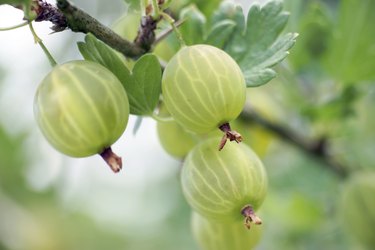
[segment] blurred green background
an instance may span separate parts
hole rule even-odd
[[[50,147],[39,132],[32,114],[33,96],[38,84],[50,68],[39,47],[35,45],[28,29],[24,28],[0,33],[0,249],[14,250],[75,249],[149,250],[156,249],[191,250],[198,249],[190,230],[190,209],[182,195],[179,182],[180,162],[165,153],[159,144],[154,121],[146,118],[135,136],[132,132],[136,117],[131,117],[127,131],[112,148],[123,157],[124,169],[115,176],[98,156],[82,159],[73,159],[62,155]],[[249,91],[249,97],[258,91],[264,93],[264,103],[272,101],[273,105],[264,104],[277,122],[309,140],[325,137],[329,142],[330,156],[345,166],[350,175],[357,172],[375,170],[375,28],[375,6],[371,0],[356,1],[352,0],[302,1],[287,0],[284,8],[292,13],[286,31],[301,34],[286,61],[276,67],[279,76],[266,85]],[[263,220],[264,234],[257,249],[367,249],[349,233],[351,226],[340,217],[340,194],[347,179],[338,176],[324,164],[271,134],[256,137],[261,145],[262,139],[271,141],[262,157],[269,176],[269,193],[259,212]],[[75,42],[83,39],[83,35],[67,31],[50,35],[49,23],[37,23],[34,28],[59,62],[80,58]],[[127,6],[121,1],[90,1],[78,0],[74,3],[108,26],[126,12]],[[0,6],[0,28],[19,23],[22,19],[22,13],[8,6]],[[204,6],[206,1],[196,2],[207,14],[212,12],[213,6]],[[238,1],[247,9],[254,1]],[[375,236],[375,225],[371,225]]]

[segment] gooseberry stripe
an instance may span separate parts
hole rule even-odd
[[[62,68],[60,74],[64,73],[70,77],[69,82],[71,83],[70,88],[75,91],[70,91],[69,99],[72,100],[67,103],[70,105],[65,105],[61,102],[67,101],[59,97],[60,105],[60,109],[63,110],[63,113],[66,118],[75,121],[74,124],[76,127],[80,128],[79,138],[97,138],[99,141],[98,133],[102,137],[105,133],[103,121],[102,117],[98,114],[97,105],[92,102],[90,98],[85,98],[87,97],[86,93],[83,89],[79,87],[79,82],[83,80],[76,78],[69,72],[67,72],[65,68]],[[93,123],[96,129],[98,124],[101,129],[99,131],[95,130],[83,129],[85,124],[79,123],[80,119],[73,119],[79,116],[86,116],[93,117]],[[80,106],[85,107],[86,112],[82,113],[80,108],[79,110],[73,106],[74,102],[73,100],[79,100]],[[92,142],[87,144],[89,145],[93,144]],[[58,81],[53,82],[58,84]],[[79,137],[74,137],[75,140]],[[65,134],[70,136],[72,134]]]
[[[194,195],[193,194],[189,193],[190,197],[196,197],[194,196],[197,195],[198,195],[207,201],[215,205],[215,206],[217,205],[221,206],[227,202],[226,200],[222,199],[220,199],[220,202],[215,201],[211,196],[206,196],[206,193],[200,191],[200,187],[197,186],[195,182],[193,182],[193,186],[195,190]],[[192,171],[190,174],[190,178],[194,178],[197,176],[195,176]],[[213,193],[216,195],[217,195],[217,193]],[[219,198],[221,197],[219,196],[218,196]],[[194,198],[192,199],[195,200]]]
[[[211,209],[205,206],[202,206],[195,198],[191,193],[187,192],[185,194],[187,198],[191,201],[195,202],[196,204],[195,209],[200,213],[205,213],[215,214],[219,212],[220,213],[226,213],[229,211],[225,210],[221,210],[215,207],[215,209]],[[199,194],[201,193],[196,193]]]
[[[221,201],[221,203],[219,203],[212,199],[211,198],[210,196],[207,196],[205,192],[201,192],[199,191],[200,187],[197,186],[195,182],[193,185],[193,186],[196,191],[196,192],[193,193],[196,194],[197,194],[202,198],[208,202],[212,203],[215,206],[220,206],[226,201]]]
[[[266,192],[267,186],[267,181],[266,172],[265,172],[263,167],[259,166],[262,163],[258,161],[257,163],[255,160],[254,164],[256,164],[256,167],[252,165],[253,171],[246,171],[249,176],[249,181],[243,182],[246,183],[252,183],[255,181],[261,181],[261,185],[257,185],[255,186],[259,189],[258,190],[253,192],[256,193],[261,194]],[[243,161],[247,160],[248,156],[243,152],[239,152],[239,156],[238,157],[240,161]],[[252,152],[248,152],[251,153],[255,156],[256,155]],[[257,175],[259,175],[258,177],[257,179]],[[251,187],[254,188],[256,187]]]
[[[163,95],[164,93],[165,98],[169,98],[171,104],[170,105],[168,109],[170,109],[170,106],[172,106],[172,108],[178,110],[179,113],[187,120],[194,124],[201,126],[203,122],[205,122],[204,118],[200,117],[201,116],[196,116],[197,119],[195,120],[193,116],[192,118],[192,114],[197,115],[195,114],[199,114],[199,112],[193,108],[193,107],[186,99],[186,97],[184,93],[179,90],[181,89],[176,89],[178,90],[179,98],[177,95],[173,96],[169,91],[164,91]],[[185,113],[182,109],[183,107],[179,105],[176,105],[173,103],[181,101],[182,98],[187,104],[189,113],[190,111],[189,115],[186,115],[186,111]]]
[[[116,102],[116,100],[121,100],[123,97],[117,90],[113,88],[113,84],[108,84],[108,79],[104,78],[100,74],[96,74],[85,67],[81,67],[84,72],[88,75],[92,76],[93,78],[98,80],[98,87],[100,83],[100,85],[103,89],[103,93],[108,100],[110,107],[114,108],[115,114],[114,118],[122,117],[119,105]],[[97,120],[101,126],[102,130],[101,131],[104,138],[106,131],[106,122],[102,115],[100,115],[98,104],[90,97],[87,94],[79,83],[85,79],[80,79],[76,78],[75,85],[80,90],[79,94],[77,91],[78,99],[82,93],[85,98],[86,102],[89,103],[89,110],[94,112]],[[116,122],[109,123],[114,126],[115,131],[117,126],[121,126],[121,122],[114,121]],[[110,143],[116,140],[116,135],[113,135],[107,143]],[[102,145],[105,146],[110,146],[108,145]]]
[[[74,92],[71,93],[75,93],[80,97],[84,99],[84,102],[81,103],[83,103],[87,106],[88,110],[93,113],[95,117],[97,121],[96,125],[97,124],[99,124],[102,134],[104,134],[106,129],[103,118],[99,113],[97,103],[95,103],[87,94],[86,92],[82,87],[80,83],[82,81],[76,77],[69,71],[65,68],[62,68],[62,71],[65,71],[65,74],[69,75],[72,80],[72,86],[74,86],[77,90],[77,92],[72,91]],[[86,69],[86,73],[88,72]]]
[[[199,158],[202,162],[201,166],[206,168],[209,173],[215,178],[217,186],[218,186],[221,191],[221,192],[225,193],[225,190],[223,186],[222,186],[218,177],[216,174],[216,172],[211,168],[209,166],[206,161],[204,157],[204,153],[203,152],[199,152],[197,153]]]
[[[65,114],[63,116],[70,125],[65,128],[70,128],[77,133],[81,134],[85,134],[83,133],[86,132],[79,128],[76,121],[74,120],[70,114],[72,114],[72,113],[68,108],[67,106],[61,103],[62,99],[63,98],[57,98],[58,106],[61,112],[61,114]],[[59,88],[59,80],[58,82],[59,76],[57,75],[52,73],[50,76],[52,80],[52,88]],[[62,136],[57,133],[56,127],[52,126],[49,127],[52,128],[52,129],[55,140],[56,139],[61,137]],[[41,106],[40,107],[48,106],[43,103],[39,105]],[[61,139],[58,140],[61,141]],[[61,127],[64,128],[66,127]]]
[[[185,84],[184,87],[189,87],[191,88],[193,93],[198,97],[200,105],[202,105],[205,109],[208,115],[210,115],[214,120],[216,116],[217,117],[218,113],[217,109],[212,99],[212,95],[205,84],[199,79],[205,79],[200,76],[199,70],[195,70],[189,74],[189,73],[182,65],[178,70],[182,71],[185,75],[189,77],[194,84]],[[210,102],[208,102],[199,94],[204,92],[208,93],[204,96],[209,97]],[[202,87],[205,89],[199,90],[195,88],[198,86],[197,81],[203,83],[198,87]],[[194,68],[198,68],[197,67],[194,60],[190,60],[191,64]],[[192,77],[193,73],[198,74],[198,78],[197,79]],[[177,56],[177,62],[181,64],[181,58]],[[211,107],[207,107],[206,103],[210,104]],[[176,78],[179,73],[179,71],[176,72]],[[211,114],[215,112],[212,111],[216,111],[215,115]],[[179,86],[180,85],[176,86],[178,88]]]
[[[63,126],[62,129],[73,129],[74,133],[63,133],[66,135],[86,134],[88,132],[83,130],[82,130],[75,120],[72,117],[76,109],[72,106],[70,110],[69,107],[71,105],[65,105],[61,102],[61,98],[58,98],[59,105],[58,105],[60,110],[63,115],[63,116],[68,123],[67,126]],[[50,130],[48,131],[52,132],[54,139],[55,140],[60,143],[64,145],[67,150],[68,148],[70,152],[72,152],[77,151],[72,148],[83,145],[82,144],[82,140],[85,141],[85,144],[90,145],[90,140],[89,142],[88,138],[82,137],[71,136],[71,139],[73,139],[73,141],[76,141],[76,145],[68,145],[65,143],[63,143],[63,138],[58,133],[57,127],[53,126],[49,126]],[[56,88],[60,88],[59,84],[57,80],[59,77],[54,74],[51,74],[52,81]],[[45,105],[41,105],[42,107]],[[47,120],[44,121],[48,122]],[[81,139],[79,140],[76,139]]]
[[[200,93],[204,92],[197,89],[196,88],[196,84],[186,84],[182,85],[177,83],[177,78],[188,78],[190,82],[194,82],[194,80],[189,73],[185,71],[184,67],[179,67],[176,71],[176,77],[175,75],[176,83],[176,87],[181,93],[185,93],[186,96],[195,97],[194,100],[195,103],[199,103],[200,106],[204,108],[205,112],[211,116],[213,119],[212,110],[206,104],[202,97],[201,97]]]
[[[222,67],[222,68],[225,72],[224,77],[225,80],[225,75],[228,75],[228,69],[225,65],[225,60],[226,62],[227,57],[218,57],[216,53],[212,53],[211,49],[206,49],[204,54],[199,50],[197,50],[197,54],[198,53],[202,56],[202,60],[204,60],[211,72],[215,72],[216,73],[212,75],[216,80],[219,84],[217,84],[217,89],[219,90],[222,104],[226,103],[225,97],[226,95],[223,90],[223,86],[222,82],[226,82],[221,80],[220,80],[219,76],[220,76],[222,72],[217,70],[217,68],[213,66],[209,60],[208,61],[207,55],[210,54],[210,56],[216,57],[218,59],[214,62],[218,65],[223,62]],[[228,113],[227,106],[228,105],[224,105],[225,110],[221,110],[220,112],[224,112],[224,114],[230,114],[232,113]],[[233,94],[232,88],[227,89],[226,91],[231,93],[233,98],[234,96],[235,98],[234,92]],[[207,89],[208,95],[208,96],[212,97],[212,94]],[[195,64],[196,60],[192,60],[192,64]]]
[[[239,200],[241,199],[241,196],[239,191],[237,187],[242,185],[239,183],[235,183],[235,182],[232,177],[232,176],[228,170],[225,164],[220,156],[217,156],[216,158],[219,164],[217,165],[220,165],[225,173],[225,175],[231,184],[232,188],[233,196],[234,197]],[[211,149],[212,152],[217,155],[218,153],[222,153],[221,152],[216,150],[214,151]],[[240,170],[242,169],[237,169]],[[243,174],[242,172],[241,175]]]
[[[206,196],[206,192],[203,192],[203,190],[206,191],[208,190],[201,187],[202,186],[197,187],[196,181],[192,181],[192,186],[195,190],[195,192],[191,194],[188,190],[184,190],[188,196],[189,196],[191,201],[193,201],[197,209],[201,208],[203,208],[203,211],[208,211],[211,213],[216,214],[221,212],[225,213],[229,210],[223,208],[227,202],[227,200],[221,197],[216,194],[215,195],[219,198],[220,202],[217,202],[217,199],[213,199],[209,196]],[[208,208],[204,206],[201,206],[202,200],[204,200],[209,203],[207,203],[207,204],[211,203],[209,207],[215,207],[215,209],[213,210]],[[193,174],[189,176],[194,180],[196,180],[196,175],[192,173]],[[200,197],[203,199],[196,200],[194,197],[198,198]]]
[[[114,90],[112,85],[107,83],[107,79],[103,78],[100,74],[95,74],[85,68],[82,69],[85,71],[86,71],[86,73],[91,75],[96,78],[100,79],[102,81],[98,81],[104,88],[106,91],[102,92],[104,93],[108,96],[112,103],[112,104],[116,104],[116,100],[118,100],[122,98],[122,97],[115,89]],[[118,108],[118,105],[111,105],[115,108],[116,112],[114,113],[119,114],[121,113],[119,106]],[[116,94],[117,96],[117,97],[115,96]],[[128,98],[130,97],[128,96],[127,96]]]
[[[208,72],[216,72],[210,76],[215,79],[216,82],[220,82],[217,76],[218,73],[213,66],[209,61],[207,58],[207,54],[203,54],[200,50],[196,50],[196,53],[198,53],[207,66]],[[211,106],[216,110],[218,115],[221,113],[227,114],[226,110],[222,110],[218,109],[217,105],[213,104],[215,103],[211,96],[213,96],[211,92],[206,84],[202,84],[203,88],[204,87],[207,94],[206,96],[208,96],[211,103]],[[190,61],[193,66],[195,69],[194,73],[198,74],[199,79],[204,79],[206,78],[199,73],[201,72],[196,64],[197,60],[192,60],[194,59],[192,55],[191,56],[192,51],[188,51],[188,54],[191,59]],[[220,93],[223,93],[221,84],[217,84],[217,90],[218,88]],[[225,95],[220,95],[221,99],[221,103],[224,104],[225,102],[225,98],[224,100]],[[208,49],[204,51],[206,53],[210,50]],[[220,62],[220,60],[217,61]]]
[[[204,184],[204,186],[208,188],[204,189],[206,191],[210,190],[211,192],[209,193],[213,193],[219,200],[224,201],[226,201],[222,199],[222,196],[218,193],[217,192],[214,187],[209,184],[206,179],[207,178],[204,178],[198,170],[194,168],[193,170],[192,168],[192,173],[195,173],[195,176],[193,177],[197,177],[197,175],[202,182],[200,183]],[[214,199],[211,200],[213,203],[220,204],[220,202],[215,202]],[[207,191],[206,193],[208,193]]]
[[[208,102],[204,100],[200,94],[204,92],[196,89],[197,84],[186,84],[182,87],[184,87],[184,89],[180,88],[181,85],[177,85],[176,88],[179,89],[188,96],[193,96],[198,100],[194,100],[194,104],[198,104],[204,109],[200,110],[200,113],[202,113],[202,116],[209,116],[214,119],[215,119],[215,115],[213,115],[212,108],[208,107],[206,103]],[[183,74],[189,78],[188,73],[182,68],[184,67],[180,67],[177,71],[176,73],[176,77]],[[190,81],[192,82],[196,82],[195,80],[191,79]],[[205,114],[201,111],[205,110]],[[194,94],[189,94],[192,93]]]
[[[58,134],[56,134],[56,132],[52,125],[51,126],[50,121],[43,116],[41,116],[41,118],[44,122],[39,125],[43,127],[43,131],[47,134],[48,134],[47,138],[52,145],[55,145],[55,143],[58,143],[70,151],[73,149],[71,148],[73,145],[66,144]],[[39,106],[40,112],[43,112],[43,105],[38,104],[40,105]]]
[[[209,93],[209,97],[212,108],[213,109],[216,111],[216,115],[224,111],[222,110],[218,110],[218,108],[215,104],[214,106],[214,102],[212,98],[212,94],[210,92],[208,88],[204,83],[202,79],[204,79],[204,77],[196,64],[196,61],[194,60],[190,60],[191,64],[192,68],[193,66],[193,71],[197,76],[198,77],[193,80],[199,82],[203,83],[199,86],[203,86],[206,92]],[[191,51],[188,51],[188,56],[192,58]],[[224,98],[224,96],[223,95],[220,96],[221,98],[223,104]],[[216,74],[214,77],[216,78]],[[181,68],[183,68],[182,66]],[[222,91],[221,92],[222,94]]]

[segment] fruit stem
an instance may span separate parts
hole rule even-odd
[[[152,16],[155,20],[159,18],[160,15],[159,6],[157,2],[157,0],[153,0],[151,1],[153,10],[153,14]]]
[[[181,47],[185,47],[186,45],[186,44],[183,38],[181,33],[178,29],[175,23],[175,20],[170,16],[166,13],[165,12],[161,12],[162,17],[170,24],[179,42]]]
[[[109,148],[105,148],[101,154],[100,152],[100,155],[109,166],[112,170],[114,173],[118,173],[122,168],[122,161],[121,157],[117,156],[112,150],[110,146]]]
[[[219,145],[219,151],[223,149],[228,139],[231,141],[235,141],[238,143],[242,141],[242,137],[241,134],[236,131],[232,130],[229,123],[225,123],[220,126],[219,125],[219,129],[225,133],[222,138]]]
[[[43,51],[47,57],[49,61],[51,66],[53,67],[57,65],[57,63],[56,61],[48,50],[47,48],[42,41],[37,35],[33,27],[32,22],[29,22],[29,27],[32,34],[34,38],[34,42],[39,44]]]
[[[251,226],[251,223],[258,225],[262,224],[262,220],[256,215],[254,210],[252,206],[251,205],[247,205],[242,208],[241,213],[245,218],[244,220],[244,224],[248,230]]]

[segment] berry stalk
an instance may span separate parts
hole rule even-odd
[[[262,220],[256,215],[254,210],[252,206],[250,205],[245,205],[241,211],[241,214],[245,217],[244,221],[244,225],[245,225],[247,229],[250,229],[251,225],[251,223],[258,225],[262,224]]]
[[[121,157],[117,156],[112,150],[110,146],[109,148],[104,149],[104,150],[100,155],[109,166],[112,170],[114,173],[118,173],[122,168],[122,161]]]
[[[219,126],[219,129],[224,132],[224,134],[220,142],[219,147],[219,151],[221,151],[224,147],[228,139],[231,141],[235,141],[238,143],[242,141],[242,137],[241,134],[236,131],[233,130],[232,131],[229,123],[224,123],[223,125]]]

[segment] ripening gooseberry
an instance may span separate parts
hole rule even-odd
[[[240,68],[234,60],[224,51],[209,45],[195,45],[182,48],[168,63],[164,71],[162,81],[162,91],[166,107],[177,122],[187,130],[193,132],[200,134],[205,134],[217,128],[225,131],[230,140],[242,141],[240,135],[233,133],[227,133],[230,131],[229,122],[237,117],[242,110],[245,102],[246,94],[246,87],[244,77]]]
[[[129,115],[129,105],[127,95],[124,88],[114,74],[100,64],[88,61],[69,61],[71,62],[56,66],[52,70],[41,82],[36,93],[34,103],[34,115],[43,134],[52,146],[59,151],[69,156],[76,157],[86,157],[96,154],[100,154],[109,164],[113,171],[118,172],[121,168],[121,158],[115,155],[111,150],[111,146],[122,134],[126,127]]]
[[[249,250],[254,248],[259,242],[261,238],[262,231],[262,227],[252,227],[251,230],[247,230],[241,223],[231,222],[222,222],[208,219],[195,212],[192,213],[191,222],[192,232],[195,239],[202,250]]]
[[[216,146],[217,138],[210,138],[197,145],[187,156],[183,165],[181,176],[182,190],[188,202],[194,210],[207,218],[224,221],[234,221],[245,217],[245,224],[250,227],[250,221],[260,225],[260,219],[256,217],[255,212],[261,205],[265,197],[267,189],[267,178],[264,166],[260,160],[250,147],[245,144],[230,143],[220,152],[216,150]]]

